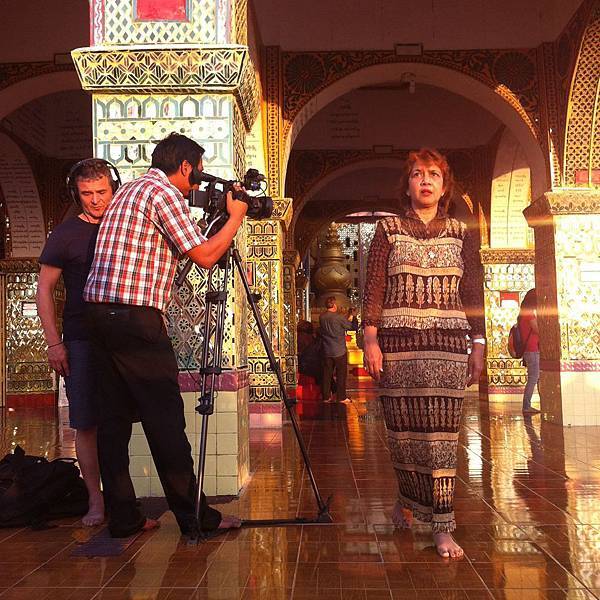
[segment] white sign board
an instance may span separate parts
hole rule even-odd
[[[522,149],[515,137],[508,130],[503,133],[498,149],[494,169],[494,177],[492,185],[490,236],[490,248],[527,248],[529,232],[528,225],[522,211],[528,206],[530,199],[530,170]]]

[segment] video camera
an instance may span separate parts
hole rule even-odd
[[[249,169],[245,175],[242,182],[243,190],[236,190],[233,186],[239,181],[226,180],[204,172],[195,172],[192,182],[199,185],[207,184],[203,190],[191,190],[189,197],[189,207],[203,209],[207,226],[205,233],[207,237],[217,232],[224,224],[228,218],[226,200],[227,193],[231,191],[234,199],[243,201],[248,204],[247,216],[256,220],[268,219],[273,213],[273,200],[265,194],[266,184],[265,176],[256,169]],[[248,191],[262,193],[255,195],[249,195]]]

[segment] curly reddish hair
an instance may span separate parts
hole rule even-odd
[[[439,203],[444,210],[448,212],[450,203],[454,194],[454,178],[446,157],[437,150],[429,148],[422,148],[417,151],[410,151],[406,160],[403,166],[399,189],[400,189],[400,203],[402,207],[410,207],[410,197],[405,194],[409,188],[408,182],[410,174],[414,166],[417,162],[421,162],[427,165],[434,164],[441,169],[445,191]]]

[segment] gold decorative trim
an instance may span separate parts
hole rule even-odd
[[[584,34],[576,64],[570,90],[566,126],[564,156],[564,180],[566,185],[577,185],[577,171],[588,171],[588,181],[579,183],[583,187],[592,187],[592,170],[600,167],[600,141],[597,130],[600,110],[600,94],[599,90],[600,74],[598,67],[598,56],[600,52],[600,3],[596,2],[589,17],[587,29]]]
[[[246,45],[248,41],[248,11],[247,0],[235,0],[234,5],[234,28],[234,39],[236,43]]]
[[[300,265],[301,258],[298,251],[294,249],[295,250],[283,250],[283,256],[284,264],[291,266],[297,270]]]
[[[231,45],[227,46],[181,46],[167,49],[143,46],[132,46],[123,49],[91,47],[72,50],[72,55],[83,89],[89,91],[119,93],[192,93],[221,92],[234,94],[240,105],[245,126],[249,130],[257,117],[260,107],[260,92],[256,81],[255,70],[246,46]]]
[[[524,214],[530,226],[538,225],[540,221],[551,215],[582,214],[596,214],[600,213],[600,192],[584,189],[579,190],[569,190],[550,192],[546,193],[523,211]]]
[[[561,160],[563,144],[559,119],[559,109],[557,88],[558,84],[558,78],[556,72],[556,61],[553,43],[543,43],[538,49],[538,62],[540,73],[539,80],[541,101],[540,106],[540,118],[542,126],[542,130],[547,132],[547,138],[541,137],[540,143],[549,157],[551,183],[553,187],[560,186],[562,179],[562,167]]]
[[[236,99],[243,110],[241,111],[244,124],[249,133],[260,111],[261,99],[261,94],[257,80],[257,76],[255,68],[249,56],[245,63],[241,81],[239,85],[234,92]]]
[[[309,52],[282,52],[281,57],[284,97],[283,107],[284,137],[288,136],[293,121],[302,108],[317,94],[333,83],[360,69],[374,65],[400,63],[418,63],[434,65],[463,73],[487,85],[511,105],[521,116],[535,137],[539,137],[538,75],[535,49],[521,49],[499,50],[487,49],[483,50],[444,50],[426,51],[420,56],[401,56],[390,50],[335,51]]]
[[[290,198],[273,198],[273,204],[274,206],[272,215],[269,220],[276,220],[281,221],[286,231],[290,226],[293,215],[293,200]]]
[[[531,249],[501,249],[483,248],[480,250],[481,260],[484,265],[489,264],[535,264],[535,250]]]
[[[73,64],[56,64],[53,62],[41,62],[13,63],[0,63],[0,89],[4,89],[14,84],[24,80],[44,75],[62,72],[75,71]]]
[[[39,263],[37,259],[2,259],[0,262],[0,273],[39,273]]]
[[[266,121],[267,155],[268,162],[267,171],[270,192],[274,197],[282,194],[280,169],[281,163],[281,149],[283,145],[281,140],[282,83],[281,60],[281,52],[279,46],[268,46],[265,50],[266,96]]]

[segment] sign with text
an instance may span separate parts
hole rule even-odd
[[[492,189],[490,228],[490,248],[528,248],[531,244],[531,238],[528,226],[522,211],[530,204],[530,170],[523,151],[516,138],[509,132],[505,130],[498,148],[494,170]]]
[[[8,213],[10,237],[10,258],[30,258],[39,256],[46,240],[46,235],[41,204],[36,183],[28,161],[18,146],[6,135],[0,133],[0,185]]]

